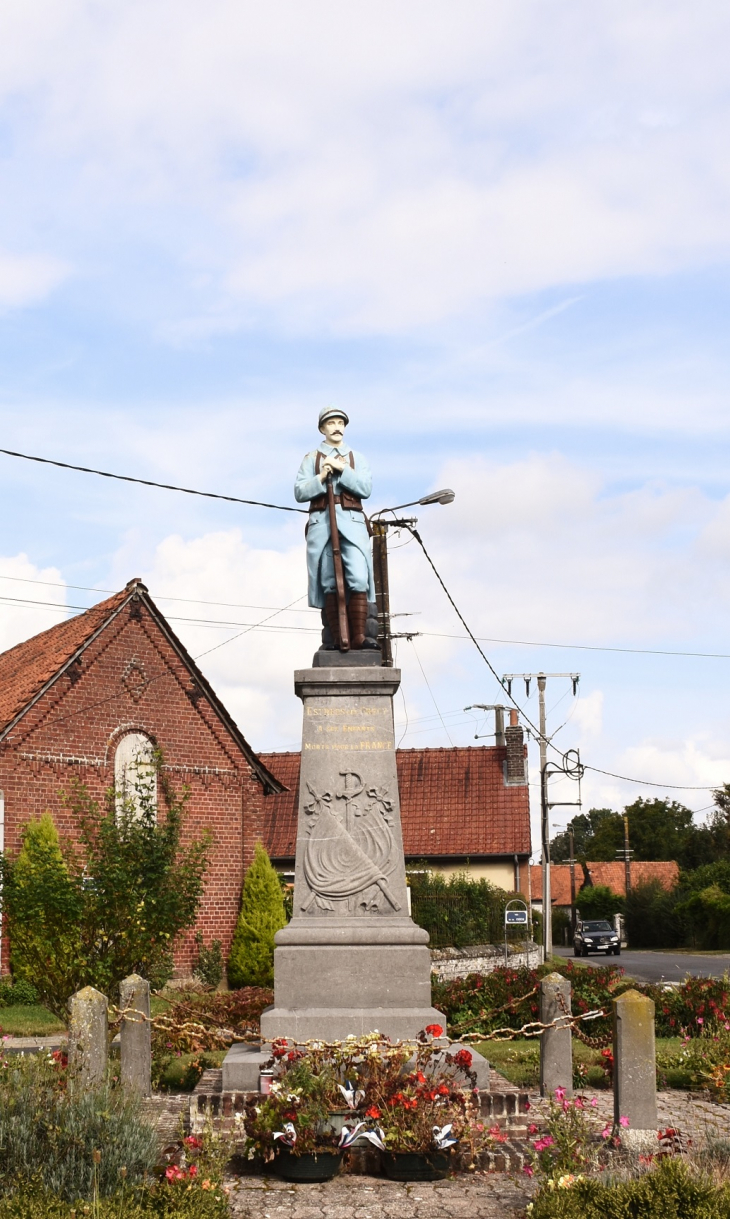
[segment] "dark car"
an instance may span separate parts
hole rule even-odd
[[[621,948],[619,936],[611,924],[606,920],[589,920],[579,923],[574,935],[574,956],[586,956],[592,951],[609,954],[620,955]]]

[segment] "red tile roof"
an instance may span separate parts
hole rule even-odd
[[[531,852],[528,785],[505,785],[503,774],[504,748],[476,747],[472,748],[408,749],[396,751],[405,855],[410,858],[468,857],[525,855]],[[278,795],[268,796],[264,803],[264,841],[273,859],[293,858],[295,851],[300,761],[300,753],[259,754],[261,762],[290,790]]]
[[[19,644],[0,655],[0,730],[4,730],[58,672],[131,595],[128,588],[87,610]]]
[[[636,885],[657,879],[664,889],[670,890],[678,880],[679,872],[678,864],[673,861],[633,861],[631,865],[631,883]],[[625,896],[625,865],[622,861],[598,862],[587,863],[594,885],[605,885],[617,894]],[[570,865],[553,865],[551,867],[551,903],[557,906],[571,906],[570,878]],[[540,865],[533,865],[530,870],[533,901],[542,901],[542,873]],[[575,873],[576,892],[583,883],[583,872],[581,866],[576,864]]]

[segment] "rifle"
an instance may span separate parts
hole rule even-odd
[[[350,650],[349,629],[347,615],[344,576],[336,514],[332,475],[330,470],[326,481],[330,528],[335,576],[340,640],[340,650],[346,652]]]

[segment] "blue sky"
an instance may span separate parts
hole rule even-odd
[[[730,653],[728,345],[730,218],[728,11],[718,3],[471,3],[281,4],[23,0],[0,11],[0,416],[3,447],[160,480],[285,503],[322,404],[339,403],[351,416],[350,440],[374,465],[378,507],[450,483],[456,504],[422,512],[422,535],[474,630],[485,638],[637,649],[634,653],[486,643],[497,671],[581,671],[579,699],[557,680],[550,686],[551,729],[570,717],[555,739],[605,770],[699,789],[674,793],[698,811],[711,803],[704,787],[730,778],[728,660],[648,655],[639,650]],[[141,574],[195,656],[231,638],[200,661],[256,748],[296,748],[300,723],[290,672],[309,661],[315,623],[303,600],[272,622],[286,630],[240,631],[182,618],[251,622],[303,596],[304,568],[300,518],[125,486],[0,457],[0,647],[58,621],[59,608],[9,601],[14,596],[85,606],[95,595],[68,586],[114,589]],[[398,647],[404,677],[398,715],[404,746],[466,744],[492,727],[462,714],[464,705],[497,699],[496,685],[459,626],[412,544],[391,555],[395,607],[422,636]],[[588,804],[613,804],[661,791],[590,774],[583,788]]]

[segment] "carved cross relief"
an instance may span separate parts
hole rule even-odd
[[[389,907],[396,912],[402,908],[389,888],[388,879],[395,867],[393,832],[393,804],[388,796],[389,788],[367,783],[358,772],[348,769],[339,772],[342,780],[337,791],[326,790],[319,792],[308,782],[309,802],[303,807],[307,820],[304,856],[304,873],[310,892],[301,905],[302,913],[331,912],[345,905],[349,914],[382,912]]]

